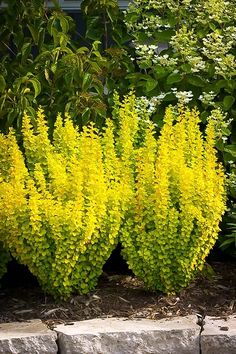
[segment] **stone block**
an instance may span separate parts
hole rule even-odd
[[[31,320],[26,322],[22,322],[8,323],[0,324],[0,354],[54,354],[58,353],[58,350],[56,342],[57,337],[56,333],[50,330],[39,320]]]
[[[201,335],[201,350],[202,354],[236,354],[236,314],[226,318],[214,317],[210,317],[206,316],[205,321]]]
[[[60,354],[199,354],[199,342],[200,328],[197,324],[197,316],[188,316],[183,318],[179,317],[171,319],[164,319],[155,321],[146,319],[134,319],[130,320],[123,318],[114,318],[98,319],[76,322],[71,325],[59,325],[54,329],[58,334],[58,343],[60,350]]]

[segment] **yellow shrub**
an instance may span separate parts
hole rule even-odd
[[[216,240],[222,215],[225,209],[225,179],[221,165],[217,161],[214,145],[214,122],[208,123],[205,139],[200,132],[198,112],[194,110],[168,108],[160,137],[156,140],[154,125],[147,118],[149,114],[136,109],[136,97],[131,93],[120,103],[119,96],[115,96],[114,118],[118,127],[114,128],[112,120],[107,120],[103,133],[99,134],[94,126],[85,127],[81,133],[75,129],[68,115],[64,119],[58,115],[53,134],[53,141],[49,139],[43,111],[39,109],[37,117],[37,129],[33,129],[30,118],[26,114],[23,119],[23,144],[25,161],[12,132],[7,136],[0,135],[0,242],[22,263],[28,266],[30,270],[39,280],[45,291],[59,297],[67,297],[74,291],[85,294],[95,286],[104,264],[117,244],[119,236],[123,247],[123,254],[133,272],[143,280],[148,288],[173,293],[186,286],[197,272],[202,269],[205,259]]]
[[[23,143],[25,154],[26,163],[16,143],[15,137],[11,133],[8,137],[1,136],[1,175],[0,192],[2,197],[0,201],[0,208],[1,238],[8,247],[13,255],[22,263],[28,266],[30,270],[39,280],[45,291],[59,297],[67,297],[73,290],[85,294],[95,286],[104,264],[110,255],[117,242],[121,219],[121,190],[119,180],[119,166],[114,148],[113,128],[112,123],[108,122],[105,132],[101,137],[93,126],[86,127],[81,134],[74,128],[70,119],[67,115],[64,122],[59,115],[56,122],[52,143],[48,137],[48,128],[45,122],[43,110],[39,109],[37,119],[37,128],[35,132],[26,114],[23,119]],[[111,168],[114,163],[117,168]]]
[[[152,124],[147,132],[144,144],[136,153],[134,170],[135,184],[133,191],[133,200],[125,222],[121,230],[121,240],[123,247],[123,254],[129,265],[136,275],[143,279],[147,287],[154,290],[159,290],[169,293],[173,293],[186,286],[197,272],[202,269],[205,259],[216,240],[222,215],[225,210],[225,179],[221,165],[217,163],[216,154],[214,147],[214,126],[212,122],[208,124],[205,141],[200,131],[198,112],[180,107],[178,111],[169,107],[166,112],[164,125],[156,145]]]

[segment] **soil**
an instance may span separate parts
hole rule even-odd
[[[215,273],[210,276],[200,276],[184,290],[175,296],[167,296],[161,293],[154,293],[146,291],[142,283],[134,275],[107,273],[104,272],[95,291],[87,296],[73,296],[67,301],[55,302],[53,298],[44,294],[37,284],[34,279],[25,279],[24,284],[14,281],[14,287],[9,280],[2,283],[0,290],[0,323],[16,321],[25,321],[31,319],[39,318],[51,328],[60,323],[68,323],[75,321],[95,318],[114,317],[141,318],[158,319],[166,317],[179,316],[184,316],[190,314],[200,315],[204,317],[204,315],[225,317],[236,312],[236,261],[228,262],[211,262],[211,266]]]

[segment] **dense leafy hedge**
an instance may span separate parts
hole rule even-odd
[[[129,5],[125,20],[135,48],[135,54],[134,59],[140,68],[139,72],[129,75],[130,80],[138,87],[137,91],[141,94],[146,94],[150,97],[157,95],[160,108],[165,107],[171,102],[176,102],[182,98],[193,106],[197,105],[201,111],[201,120],[206,124],[206,117],[213,108],[220,108],[229,113],[231,117],[236,118],[236,107],[235,100],[236,86],[235,82],[236,72],[235,50],[236,36],[236,18],[235,9],[236,1],[218,0],[191,0],[183,1],[167,0],[155,1],[133,0]],[[223,135],[227,135],[226,131]]]
[[[50,128],[52,128],[58,111],[68,111],[73,120],[80,128],[92,121],[100,128],[104,126],[106,116],[110,115],[113,103],[112,95],[115,88],[122,95],[134,87],[137,95],[151,107],[155,107],[152,119],[158,126],[158,133],[163,125],[163,116],[167,106],[181,101],[186,103],[191,107],[197,106],[200,112],[200,117],[203,129],[205,130],[207,118],[210,114],[223,117],[218,123],[216,145],[224,165],[230,176],[231,187],[228,192],[230,210],[225,219],[222,237],[223,249],[229,244],[235,254],[235,236],[231,229],[231,214],[235,214],[236,154],[236,103],[235,99],[236,89],[235,79],[236,75],[235,45],[236,41],[236,17],[235,12],[236,0],[188,0],[184,1],[166,0],[155,1],[137,0],[131,1],[128,9],[124,14],[119,8],[117,0],[100,1],[86,0],[81,1],[81,9],[85,26],[84,37],[76,32],[76,25],[71,17],[56,6],[52,9],[48,10],[43,0],[5,0],[7,6],[0,10],[1,21],[0,26],[0,130],[7,132],[12,125],[17,129],[17,135],[21,134],[22,117],[24,110],[28,110],[32,116],[39,105],[44,108],[49,121]]]
[[[13,133],[6,136],[1,135],[0,154],[1,177],[0,190],[1,197],[0,204],[0,232],[1,238],[14,256],[19,262],[27,265],[32,273],[37,277],[45,291],[56,296],[67,297],[73,290],[85,294],[96,285],[98,277],[101,273],[103,265],[110,255],[117,242],[121,219],[121,196],[122,190],[114,175],[117,157],[114,152],[112,124],[108,122],[107,128],[101,138],[93,126],[86,128],[81,134],[74,128],[72,122],[67,115],[64,121],[58,115],[53,137],[53,143],[49,139],[44,114],[40,108],[37,117],[37,127],[34,131],[29,118],[26,114],[23,119],[23,143],[26,161],[20,151]]]
[[[171,107],[167,109],[160,137],[157,141],[154,136],[154,128],[152,123],[146,133],[143,145],[134,153],[132,147],[132,139],[129,139],[130,145],[128,152],[123,152],[129,161],[133,159],[134,163],[134,176],[135,180],[132,191],[132,201],[129,205],[128,213],[121,231],[121,241],[124,248],[123,254],[129,266],[145,283],[147,287],[153,290],[161,290],[168,293],[176,292],[187,285],[198,271],[202,269],[206,257],[215,243],[219,229],[219,223],[225,210],[225,179],[221,165],[217,163],[216,152],[214,148],[215,136],[214,120],[210,118],[206,131],[205,140],[200,131],[199,124],[200,120],[198,111],[182,108],[176,109]],[[127,163],[127,168],[131,174],[132,166]],[[127,121],[127,114],[123,119]]]
[[[93,0],[84,0],[81,5],[87,25],[85,37],[78,32],[73,18],[61,10],[59,6],[48,9],[44,0],[5,0],[6,7],[0,8],[0,57],[0,130],[7,132],[12,125],[20,133],[23,111],[28,110],[33,115],[40,104],[45,109],[51,127],[53,126],[58,112],[68,111],[75,123],[81,127],[91,121],[95,122],[98,127],[104,126],[106,114],[109,109],[108,101],[112,100],[113,88],[124,90],[124,80],[120,80],[134,67],[131,60],[126,54],[126,47],[127,35],[123,37],[125,26],[122,13],[116,0],[110,1],[96,1],[96,7]]]
[[[160,138],[155,138],[155,126],[149,119],[149,114],[131,93],[121,102],[116,94],[113,116],[114,122],[107,120],[103,133],[99,134],[93,125],[86,127],[80,133],[74,126],[68,114],[63,118],[58,115],[52,139],[48,135],[48,128],[43,111],[39,109],[37,115],[32,121],[37,123],[35,129],[28,114],[24,115],[22,128],[24,156],[20,150],[13,132],[0,136],[0,240],[18,261],[28,266],[31,272],[37,277],[45,291],[59,297],[67,297],[74,291],[86,293],[93,289],[105,263],[120,238],[124,256],[130,268],[145,282],[147,287],[172,293],[187,285],[196,273],[202,269],[205,259],[216,240],[222,214],[225,209],[225,179],[222,168],[217,162],[215,148],[215,120],[210,117],[205,140],[199,131],[199,116],[197,112],[182,108],[168,108]]]

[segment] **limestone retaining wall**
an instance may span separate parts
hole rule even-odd
[[[193,315],[189,316],[158,320],[115,318],[97,319],[75,322],[69,325],[58,325],[53,331],[48,329],[39,319],[25,322],[9,323],[0,324],[0,354],[112,354],[228,354],[236,354],[236,314],[226,318],[206,317],[199,323],[199,317]]]

